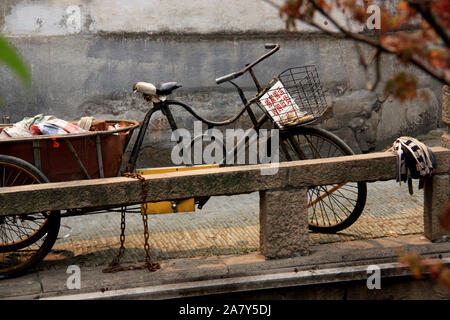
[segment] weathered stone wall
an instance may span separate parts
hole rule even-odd
[[[358,153],[384,149],[398,136],[408,134],[415,135],[437,127],[440,117],[441,85],[419,71],[410,69],[418,76],[420,89],[428,93],[428,100],[417,100],[404,104],[392,99],[382,100],[383,83],[390,74],[401,69],[393,57],[383,56],[382,63],[383,78],[377,92],[365,91],[365,77],[351,41],[339,40],[313,32],[310,28],[300,25],[297,33],[287,35],[277,12],[260,0],[239,1],[195,0],[184,2],[174,1],[62,0],[57,2],[48,0],[3,1],[0,5],[0,28],[10,42],[16,46],[30,66],[34,82],[30,90],[24,89],[17,79],[5,68],[0,69],[0,94],[3,100],[0,115],[9,115],[13,121],[39,113],[50,113],[69,120],[91,115],[100,118],[121,118],[142,120],[148,106],[138,97],[131,94],[131,86],[138,81],[160,82],[177,81],[184,85],[172,97],[190,103],[200,114],[210,119],[227,119],[239,109],[239,97],[230,85],[217,86],[213,79],[238,70],[264,53],[264,42],[279,42],[282,48],[278,53],[254,69],[263,84],[286,68],[297,65],[315,64],[327,93],[327,99],[333,107],[320,125],[341,137]],[[170,133],[167,121],[158,114],[152,121],[153,128],[148,137],[141,166],[169,164]],[[176,118],[184,126],[192,128],[193,118],[183,111],[174,110]],[[248,95],[255,94],[248,76],[237,81],[245,87]],[[244,119],[234,126],[241,127],[246,124]]]

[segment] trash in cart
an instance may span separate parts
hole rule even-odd
[[[11,126],[0,128],[0,139],[4,139],[30,137],[42,135],[57,135],[81,133],[92,131],[110,131],[122,128],[128,125],[120,122],[113,124],[108,123],[104,120],[96,120],[92,117],[84,117],[76,123],[74,122],[69,122],[51,115],[46,115],[40,114],[33,117],[27,117]]]

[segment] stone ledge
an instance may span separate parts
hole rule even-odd
[[[386,152],[322,159],[286,162],[280,164],[276,175],[261,175],[262,170],[267,169],[268,165],[255,165],[236,167],[229,167],[162,174],[146,175],[147,201],[157,201],[183,199],[193,197],[241,194],[287,187],[299,188],[316,185],[324,185],[358,181],[374,181],[395,179],[396,173],[396,159],[393,153]],[[5,188],[0,190],[0,207],[8,208],[8,212],[1,212],[0,215],[11,214],[22,214],[52,210],[129,205],[142,202],[142,185],[140,180],[129,178],[120,177],[116,178],[98,179]],[[447,174],[449,169],[450,155],[450,150],[438,147],[432,149],[435,153],[438,166],[435,174]]]

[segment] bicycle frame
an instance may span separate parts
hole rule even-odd
[[[134,145],[126,167],[127,172],[134,172],[136,168],[136,163],[140,153],[143,141],[147,131],[152,115],[157,111],[161,111],[167,119],[173,132],[179,128],[174,118],[169,106],[174,105],[180,106],[194,116],[198,120],[207,125],[209,129],[218,126],[224,126],[233,123],[243,115],[246,110],[253,124],[252,129],[258,130],[269,119],[265,114],[257,119],[250,107],[251,103],[247,102],[237,114],[232,118],[223,122],[214,122],[203,118],[194,112],[190,106],[179,101],[173,100],[166,100],[166,101],[154,104],[153,108],[148,111],[140,128],[138,134],[137,139]],[[233,152],[245,141],[240,140],[237,144]]]
[[[252,69],[251,68],[247,68],[251,75],[258,93],[254,98],[248,100],[243,91],[237,84],[230,80],[228,80],[237,90],[243,105],[240,111],[233,117],[227,120],[220,122],[213,121],[205,119],[196,113],[191,106],[176,100],[167,100],[155,103],[153,103],[153,107],[147,113],[139,130],[138,135],[126,167],[127,172],[134,172],[136,168],[136,164],[148,126],[153,115],[157,111],[161,111],[168,121],[172,131],[178,130],[178,127],[169,106],[180,106],[195,118],[208,126],[208,129],[218,126],[223,126],[228,125],[236,121],[246,112],[252,123],[251,129],[255,129],[256,133],[269,119],[266,114],[263,115],[258,118],[257,117],[251,108],[251,105],[257,101],[266,91],[270,86],[263,88],[260,85]],[[233,152],[244,143],[246,139],[245,138],[239,141],[231,152]]]

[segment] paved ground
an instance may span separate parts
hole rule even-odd
[[[246,253],[259,250],[259,194],[254,194],[225,197],[215,197],[203,209],[196,212],[154,216],[149,216],[149,227],[152,255],[157,260],[186,257]],[[423,191],[416,190],[415,195],[409,196],[406,185],[400,186],[392,181],[369,184],[366,208],[361,216],[353,226],[335,235],[310,234],[310,243],[317,244],[359,239],[364,239],[421,233],[423,229]],[[74,217],[63,219],[63,225],[71,226],[73,234],[70,238],[58,241],[54,249],[65,263],[89,265],[101,264],[111,260],[119,244],[120,213],[106,213],[95,215]],[[127,236],[126,240],[127,252],[123,261],[138,261],[142,260],[143,234],[141,215],[132,213],[127,215]],[[66,233],[69,229],[62,227],[60,235]]]
[[[449,293],[446,288],[438,286],[434,280],[427,282],[411,281],[409,269],[397,264],[399,249],[416,252],[424,257],[434,259],[440,258],[443,263],[450,267],[450,243],[431,243],[420,235],[401,236],[330,243],[311,246],[311,255],[287,259],[265,260],[264,256],[256,252],[240,255],[233,255],[172,259],[162,261],[160,270],[152,273],[145,270],[139,270],[114,273],[102,273],[103,266],[81,266],[80,289],[68,289],[67,284],[70,275],[66,273],[67,265],[53,265],[37,272],[33,272],[14,279],[4,279],[0,281],[0,299],[35,299],[39,298],[76,299],[156,299],[179,298],[209,294],[216,294],[207,297],[208,303],[226,300],[230,298],[239,300],[260,299],[449,299]],[[375,264],[380,267],[382,279],[382,290],[368,290],[366,284],[368,275],[366,266]],[[398,279],[402,279],[403,283],[398,284]],[[324,282],[329,285],[323,287]]]
[[[165,215],[149,215],[149,226],[152,258],[157,261],[187,257],[199,257],[256,252],[259,250],[259,230],[258,194],[212,198],[204,208],[196,212]],[[311,245],[362,239],[371,239],[419,234],[423,233],[423,190],[418,190],[417,182],[414,183],[414,195],[410,196],[405,184],[400,185],[393,181],[368,183],[368,194],[366,206],[362,215],[354,225],[335,235],[310,234]],[[119,246],[120,222],[120,213],[112,213],[66,218],[62,220],[61,237],[68,232],[70,226],[72,233],[69,238],[57,240],[53,251],[39,267],[45,269],[54,266],[75,264],[88,267],[107,264],[116,254]],[[144,255],[143,249],[143,228],[140,214],[127,214],[126,253],[123,259],[125,263],[141,262]],[[418,138],[430,146],[440,145],[439,138],[443,131],[436,130]]]

